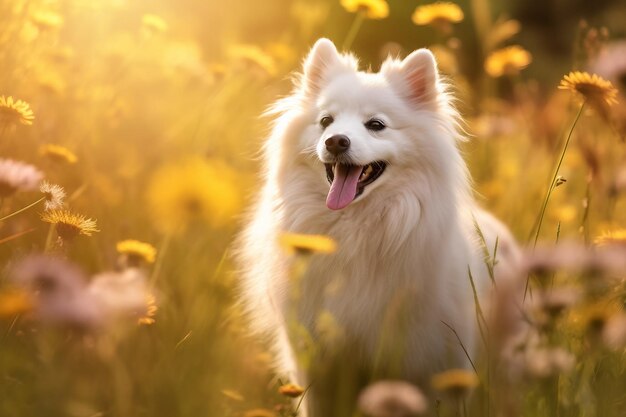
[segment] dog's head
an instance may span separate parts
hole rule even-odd
[[[357,61],[351,56],[339,54],[333,43],[326,39],[319,39],[305,60],[299,94],[309,118],[301,136],[301,147],[315,151],[317,157],[324,165],[327,179],[330,184],[326,202],[328,208],[335,210],[343,209],[356,199],[365,199],[377,188],[385,184],[406,182],[401,175],[421,164],[423,169],[433,166],[445,170],[446,158],[454,160],[457,153],[454,141],[456,120],[451,113],[439,79],[435,60],[430,51],[423,49],[416,50],[403,60],[387,59],[378,73],[358,71]]]

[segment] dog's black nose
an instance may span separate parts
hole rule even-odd
[[[326,149],[332,154],[336,156],[345,152],[349,149],[350,141],[348,137],[344,135],[335,135],[325,140]]]

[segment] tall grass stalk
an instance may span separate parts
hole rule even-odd
[[[536,247],[538,239],[548,203],[552,193],[556,185],[556,180],[567,150],[575,127],[584,109],[586,102],[583,102],[572,124],[560,155],[559,159],[555,168],[549,184],[548,189],[541,208],[539,219],[534,236],[533,243],[533,248]],[[530,277],[529,275],[526,280],[523,301],[525,301],[528,292]]]
[[[345,39],[342,45],[342,50],[349,50],[351,47],[357,35],[362,24],[365,19],[366,12],[363,10],[358,11]]]
[[[33,207],[44,200],[46,198],[45,196],[26,206],[7,215],[1,218],[0,217],[0,221],[3,221],[23,212]]]

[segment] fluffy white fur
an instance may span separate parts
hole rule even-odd
[[[498,270],[515,262],[517,247],[507,230],[489,214],[479,209],[472,198],[468,171],[456,145],[463,137],[447,86],[440,80],[432,53],[421,48],[402,60],[387,59],[378,73],[360,72],[354,56],[339,54],[331,41],[321,38],[312,48],[293,94],[277,103],[271,112],[277,116],[264,151],[264,185],[251,219],[241,239],[240,261],[243,268],[242,299],[256,330],[269,335],[275,346],[279,372],[302,385],[312,384],[308,402],[309,415],[341,415],[333,410],[333,401],[323,397],[345,383],[332,369],[318,372],[329,365],[348,368],[365,383],[379,377],[408,379],[427,389],[429,378],[435,372],[454,367],[468,367],[468,362],[453,332],[443,322],[454,328],[472,355],[477,341],[475,307],[468,274],[469,267],[481,294],[491,286],[472,219],[477,219],[491,249],[499,236]],[[349,158],[361,166],[380,159],[389,163],[383,175],[365,189],[364,193],[342,210],[332,211],[325,204],[329,188],[323,163],[333,160],[325,148],[324,141],[333,134],[345,134],[351,141]],[[282,232],[328,235],[337,241],[339,250],[333,255],[315,255],[300,283],[302,292],[294,306],[288,273],[289,259],[276,240]],[[341,342],[334,345],[318,339],[320,346],[308,371],[297,366],[298,335],[289,335],[285,317],[296,310],[299,321],[316,340],[320,328],[315,324],[321,312],[329,312],[342,332]],[[368,131],[363,124],[373,116],[383,120],[388,127],[380,132]],[[320,118],[329,113],[335,121],[324,130],[320,125]]]

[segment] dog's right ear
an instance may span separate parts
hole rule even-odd
[[[303,85],[302,86],[306,95],[314,95],[320,91],[324,80],[330,69],[340,64],[340,56],[333,42],[325,38],[320,38],[314,45],[305,60],[304,65]]]

